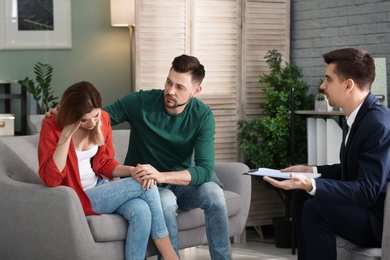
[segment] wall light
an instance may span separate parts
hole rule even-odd
[[[135,4],[134,0],[112,0],[110,1],[111,13],[111,24],[112,26],[121,27],[127,27],[135,24]]]

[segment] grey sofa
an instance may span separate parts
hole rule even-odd
[[[29,136],[0,137],[0,190],[1,194],[0,207],[0,259],[83,259],[124,259],[124,241],[128,223],[121,216],[113,214],[108,215],[104,214],[85,217],[77,195],[72,189],[62,186],[54,188],[49,188],[43,185],[37,173],[38,165],[37,154],[38,135]],[[229,233],[231,237],[240,236],[244,229],[248,214],[251,194],[251,178],[241,175],[249,169],[245,164],[234,162],[230,163],[216,163],[215,171],[222,183],[226,198],[229,218]],[[205,231],[204,213],[199,209],[178,213],[179,239],[179,245],[180,249],[208,243]],[[129,130],[113,130],[113,137],[117,160],[123,163],[126,152],[129,136]],[[156,255],[156,249],[150,241],[147,251],[147,256]]]
[[[337,249],[337,259],[340,260],[390,260],[390,199],[386,195],[384,222],[382,240],[382,244],[381,248],[363,248],[356,245],[340,237],[336,237]],[[390,194],[390,185],[388,185],[387,190],[387,194]]]

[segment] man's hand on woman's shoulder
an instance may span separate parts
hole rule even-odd
[[[50,118],[52,114],[57,115],[59,107],[60,106],[56,106],[58,107],[52,108],[47,112],[46,111],[45,116],[44,120],[46,118]]]

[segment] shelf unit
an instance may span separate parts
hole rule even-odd
[[[27,135],[27,104],[26,91],[19,85],[21,89],[19,93],[15,93],[11,92],[11,86],[18,84],[18,80],[0,80],[0,88],[4,89],[4,93],[0,94],[0,100],[4,100],[4,103],[5,113],[12,113],[11,110],[11,101],[14,100],[20,99],[21,101],[21,114],[20,118],[21,122],[21,130],[19,131],[15,131],[16,136],[17,135]]]

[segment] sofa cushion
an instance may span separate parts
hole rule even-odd
[[[210,181],[215,183],[219,185],[222,189],[223,187],[223,183],[219,180],[218,176],[215,172],[214,170],[211,176]],[[191,163],[191,167],[194,167],[195,165],[195,153],[192,154]]]
[[[228,216],[229,217],[236,215],[241,208],[242,199],[241,196],[234,192],[228,191],[224,191],[227,206]]]
[[[179,230],[187,230],[206,225],[205,224],[205,220],[204,213],[200,208],[188,211],[178,210],[178,215],[177,219]],[[229,191],[224,191],[227,207],[228,213],[228,217],[236,215],[239,210],[241,206],[241,197],[237,194],[233,192]]]
[[[213,173],[211,177],[210,181],[215,183],[217,184],[222,188],[223,188],[223,184],[219,179],[216,173],[215,172],[214,170]]]
[[[117,214],[104,214],[100,215],[91,215],[87,216],[87,221],[91,231],[93,237],[96,242],[107,242],[112,241],[125,240],[128,226],[128,222],[121,216]]]
[[[12,179],[17,181],[29,183],[42,184],[42,182],[38,174],[38,163],[37,152],[38,136],[27,136],[15,137],[1,137],[0,150],[2,152],[0,160],[0,166],[8,176]]]

